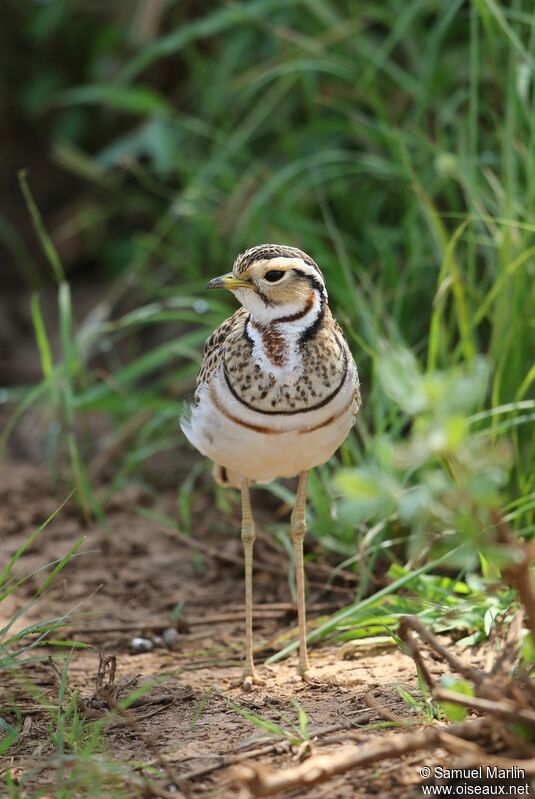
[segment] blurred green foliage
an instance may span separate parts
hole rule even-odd
[[[410,430],[400,442],[393,441],[385,436],[376,438],[368,453],[369,465],[342,470],[335,480],[345,499],[343,513],[353,521],[397,519],[412,531],[409,547],[411,558],[420,558],[433,542],[437,555],[458,548],[457,561],[463,569],[477,570],[480,554],[493,562],[507,558],[507,550],[495,546],[490,512],[507,502],[502,492],[507,483],[511,464],[510,447],[504,442],[496,442],[486,430],[483,434],[474,431],[469,414],[483,403],[487,391],[488,369],[484,360],[473,361],[470,371],[454,370],[422,373],[409,350],[396,349],[385,353],[379,361],[378,376],[386,394],[395,400],[410,421]]]
[[[11,34],[11,85],[3,93],[4,110],[12,110],[4,136],[23,130],[18,149],[30,168],[30,185],[47,224],[59,203],[63,221],[49,229],[69,282],[84,270],[111,281],[99,304],[81,319],[60,276],[58,313],[65,332],[62,351],[53,348],[36,299],[32,306],[43,367],[43,383],[29,390],[9,389],[7,399],[20,402],[3,439],[32,404],[49,405],[49,457],[58,460],[66,448],[85,511],[94,509],[83,461],[115,447],[120,454],[109,490],[138,477],[140,467],[152,454],[177,447],[177,399],[191,392],[204,338],[231,309],[230,302],[199,293],[206,278],[229,268],[237,252],[262,241],[290,242],[310,252],[325,272],[334,311],[344,325],[362,374],[364,403],[356,431],[340,451],[345,468],[375,458],[381,469],[341,476],[361,506],[346,527],[333,508],[331,468],[323,469],[310,487],[321,540],[345,552],[353,545],[355,525],[397,507],[417,549],[445,472],[425,466],[435,459],[469,459],[472,473],[481,470],[468,492],[482,492],[509,507],[513,525],[531,535],[533,527],[535,443],[533,438],[535,193],[533,13],[530,1],[399,0],[264,0],[191,4],[172,1],[98,4],[76,0],[8,3],[5,30]],[[6,215],[0,234],[34,290],[43,284]],[[97,412],[109,419],[109,433],[99,438],[80,434],[78,422]],[[470,499],[447,519],[447,525],[475,535]],[[392,470],[408,474],[401,507]]]
[[[392,644],[400,616],[416,613],[432,630],[462,636],[465,644],[477,643],[510,613],[515,591],[496,587],[505,552],[493,543],[489,510],[498,505],[506,522],[520,535],[532,537],[535,506],[535,362],[535,18],[532,0],[234,0],[183,2],[174,0],[3,0],[0,36],[0,168],[7,200],[0,214],[0,241],[25,284],[42,374],[34,385],[8,385],[0,394],[12,413],[0,437],[2,450],[19,422],[32,413],[46,433],[45,453],[52,467],[67,472],[84,516],[101,514],[105,498],[126,483],[145,481],[143,466],[154,456],[177,451],[179,403],[192,392],[205,338],[233,308],[231,300],[201,293],[206,279],[229,269],[238,251],[268,240],[300,246],[310,253],[324,270],[334,312],[343,325],[362,374],[363,406],[355,430],[330,464],[315,471],[310,480],[311,531],[323,546],[348,558],[341,566],[358,568],[361,580],[354,601],[310,630],[311,641],[331,636],[359,645],[381,635]],[[115,780],[117,764],[107,773],[87,767],[96,740],[86,742],[74,702],[68,701],[49,730],[57,753],[83,738],[86,753],[66,784],[62,766],[55,776],[63,794],[126,796]],[[177,502],[181,529],[192,530],[191,499],[197,472],[189,463]],[[7,597],[21,582],[12,571],[32,536],[0,575],[0,594]],[[20,663],[33,656],[11,631],[12,619],[2,631]],[[100,284],[90,309],[76,303],[76,285]],[[39,591],[75,556],[78,543],[52,566]],[[27,629],[39,639],[66,621],[54,618]],[[6,749],[17,742],[18,730],[0,718]],[[22,183],[29,214],[17,185],[17,172],[27,168],[30,176]],[[293,642],[270,658],[274,663],[297,647]],[[51,283],[56,296],[55,312],[47,311]],[[533,660],[532,641],[525,639],[524,660]],[[292,501],[285,484],[270,490]],[[9,776],[10,796],[23,796]]]

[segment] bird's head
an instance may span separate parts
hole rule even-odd
[[[207,288],[225,288],[231,291],[239,301],[259,322],[290,321],[315,308],[321,308],[328,297],[322,273],[313,259],[304,252],[294,247],[272,244],[263,244],[251,248],[236,258],[232,272],[214,279],[207,284]]]

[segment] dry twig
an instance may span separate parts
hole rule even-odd
[[[179,776],[182,784],[208,775],[218,770],[239,764],[244,761],[263,756],[283,753],[291,749],[291,744],[287,741],[279,739],[267,742],[259,747],[239,752],[232,750],[219,754],[212,755],[215,761],[207,766],[192,770]],[[352,718],[336,724],[319,728],[310,732],[310,740],[315,741],[327,735],[349,729],[357,728],[370,722],[373,717],[373,713],[363,712]],[[180,752],[175,755],[167,755],[167,760],[172,763],[184,762],[183,754]],[[148,767],[154,765],[158,762],[154,760],[144,765]]]
[[[441,701],[449,701],[486,713],[486,717],[447,727],[440,726],[428,727],[422,731],[391,735],[373,739],[359,747],[352,746],[331,754],[315,755],[301,764],[276,772],[251,764],[235,767],[236,777],[246,783],[255,796],[268,796],[325,781],[345,771],[416,751],[434,749],[439,746],[476,764],[492,764],[502,768],[520,767],[527,775],[535,774],[535,758],[528,757],[524,760],[488,757],[484,751],[473,742],[492,731],[495,738],[498,732],[502,742],[511,743],[510,721],[523,722],[535,729],[534,691],[526,675],[517,676],[515,681],[508,678],[517,657],[521,630],[520,620],[516,618],[508,634],[508,654],[500,653],[489,673],[465,665],[439,641],[417,618],[406,616],[401,619],[399,632],[435,698]],[[458,673],[473,683],[477,696],[471,697],[434,687],[434,681],[424,661],[413,633],[417,634]],[[535,623],[535,593],[528,568],[522,565],[510,575],[517,586],[529,618],[528,604],[532,599]],[[377,711],[390,718],[389,712],[375,706]],[[521,740],[516,749],[524,751]]]
[[[411,631],[415,632],[441,657],[450,665],[453,670],[476,684],[480,683],[486,676],[484,671],[466,666],[451,652],[444,646],[437,639],[423,624],[416,616],[403,616],[400,620],[398,633],[408,646],[414,659],[421,671],[430,690],[434,687],[434,682],[422,658],[421,654],[413,637]]]
[[[301,764],[276,772],[272,770],[268,771],[257,765],[243,765],[235,770],[236,777],[246,783],[255,796],[270,796],[303,786],[307,787],[326,780],[340,773],[390,758],[397,757],[414,751],[431,749],[444,744],[443,735],[446,729],[442,727],[435,727],[416,732],[392,735],[372,740],[361,746],[347,747],[338,752],[313,756]],[[447,728],[448,736],[467,739],[479,738],[487,729],[488,722],[483,718]]]
[[[531,727],[535,728],[535,711],[521,709],[515,706],[513,702],[491,700],[479,697],[469,696],[448,690],[439,688],[433,692],[433,696],[437,701],[446,702],[451,702],[468,708],[472,708],[483,713],[487,713],[503,720],[517,722],[523,722]]]

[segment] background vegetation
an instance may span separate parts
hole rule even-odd
[[[535,17],[531,0],[366,0],[257,0],[218,2],[55,0],[3,0],[0,45],[2,316],[0,321],[1,449],[6,456],[46,461],[63,498],[72,487],[84,518],[103,517],[105,500],[127,484],[140,484],[156,494],[163,483],[178,485],[177,524],[191,532],[191,494],[208,467],[179,437],[177,423],[181,401],[192,393],[204,339],[233,308],[231,299],[202,293],[206,279],[229,269],[238,251],[268,240],[300,246],[324,269],[334,312],[345,329],[361,373],[364,404],[355,429],[337,457],[311,478],[311,540],[315,549],[361,574],[355,601],[313,631],[310,639],[330,635],[357,640],[394,631],[400,614],[416,613],[436,630],[455,630],[470,644],[485,636],[515,601],[511,588],[493,588],[515,551],[494,536],[496,513],[521,537],[533,538],[535,442],[535,322]],[[29,629],[40,640],[65,620],[55,618],[10,635],[14,618],[2,631],[1,662],[10,668],[32,656],[32,647],[17,649]],[[13,571],[37,530],[0,574],[0,600],[12,594],[23,581]],[[38,599],[80,544],[57,561],[35,595]],[[18,733],[3,723],[5,752]],[[275,484],[270,490],[291,501],[289,487]],[[206,479],[201,491],[215,491]]]
[[[39,455],[72,486],[85,518],[103,513],[99,477],[105,463],[108,495],[134,481],[155,489],[143,466],[161,452],[191,461],[176,432],[180,401],[192,392],[204,338],[232,309],[231,299],[202,294],[206,279],[229,269],[237,252],[264,240],[292,244],[309,251],[325,272],[333,308],[344,327],[360,368],[365,403],[355,430],[335,460],[312,479],[312,533],[350,567],[366,554],[357,618],[367,620],[361,601],[379,554],[392,562],[390,594],[409,582],[427,601],[419,608],[438,624],[488,634],[490,620],[511,601],[490,596],[474,573],[493,579],[504,555],[493,539],[489,511],[498,507],[512,527],[527,538],[533,535],[535,279],[534,16],[530,0],[452,0],[446,4],[432,0],[248,0],[244,2],[190,3],[162,0],[128,3],[79,0],[3,1],[1,172],[5,189],[0,224],[7,297],[24,295],[24,324],[11,316],[2,342],[11,366],[5,370],[3,447],[20,456],[17,434],[31,414],[40,421]],[[435,557],[463,545],[456,562],[467,582],[442,584],[409,571],[424,551]],[[40,375],[21,368],[18,325],[30,324]],[[356,605],[323,629],[341,626],[347,637],[378,631],[368,621],[360,631],[345,626]],[[180,491],[181,524],[187,529],[193,475]],[[451,621],[451,596],[467,596],[461,623]],[[393,612],[406,612],[401,595]],[[272,490],[287,498],[287,487]]]

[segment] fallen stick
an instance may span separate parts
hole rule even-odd
[[[93,624],[74,623],[65,625],[62,629],[73,633],[85,634],[98,633],[111,633],[145,631],[150,632],[159,632],[170,627],[175,627],[180,630],[181,626],[186,630],[191,627],[216,624],[222,624],[235,621],[242,622],[244,615],[244,610],[240,608],[223,613],[189,618],[181,616],[175,625],[168,619],[152,619],[111,623]],[[296,611],[296,606],[290,603],[275,603],[255,606],[254,620],[279,620]],[[339,605],[332,603],[318,603],[308,606],[308,612],[323,612]],[[184,632],[186,639],[188,634]]]
[[[456,671],[477,685],[484,680],[487,675],[484,671],[472,667],[466,666],[434,636],[416,616],[403,616],[400,620],[398,633],[407,644],[414,658],[424,675],[428,687],[433,688],[434,683],[422,659],[416,644],[410,632],[415,632],[440,656]]]
[[[535,758],[528,758],[524,759],[503,757],[498,755],[494,755],[490,756],[478,747],[473,750],[464,749],[462,753],[463,761],[463,767],[474,767],[481,766],[506,770],[516,769],[521,772],[527,777],[533,777],[535,774]]]
[[[181,787],[187,784],[191,781],[208,775],[218,770],[239,764],[243,761],[253,758],[273,754],[279,754],[290,751],[291,746],[289,741],[279,741],[278,743],[268,744],[249,751],[233,755],[214,755],[216,762],[204,767],[199,768],[188,772],[179,777]]]
[[[505,677],[509,676],[512,672],[519,655],[521,645],[524,614],[523,610],[519,610],[515,615],[510,625],[502,650],[497,656],[490,672],[489,676],[494,677],[501,675]]]
[[[437,689],[433,692],[433,696],[437,701],[446,702],[450,702],[465,707],[475,709],[507,721],[522,722],[527,724],[532,727],[535,727],[535,711],[516,707],[513,703],[505,701],[496,701],[481,697],[469,696],[445,689]]]
[[[335,753],[315,755],[299,765],[278,771],[268,770],[254,764],[242,765],[235,768],[234,773],[239,780],[245,783],[255,796],[269,796],[301,787],[307,787],[327,780],[336,775],[352,769],[419,750],[428,750],[444,745],[443,734],[464,739],[479,738],[488,728],[488,721],[483,718],[450,727],[427,728],[420,732],[412,732],[381,737],[361,746],[352,746]]]
[[[98,625],[67,625],[62,629],[82,634],[97,633],[136,632],[136,631],[157,632],[170,627],[177,627],[168,620],[141,621],[135,622],[128,622]],[[178,628],[182,626],[184,630],[190,627],[225,623],[243,620],[244,611],[209,615],[202,617],[188,619],[184,617],[179,619]],[[275,610],[255,611],[255,619],[262,620],[280,619],[288,615],[286,611]]]
[[[246,760],[267,755],[285,752],[290,748],[288,740],[276,739],[265,743],[259,747],[242,751],[231,750],[221,753],[207,753],[206,755],[184,758],[181,750],[175,754],[166,756],[169,763],[182,763],[190,759],[196,759],[200,757],[213,758],[215,762],[206,766],[179,775],[183,784],[199,778],[206,776],[218,770],[236,765]],[[340,723],[318,728],[310,731],[310,740],[314,741],[330,734],[349,729],[355,729],[370,722],[375,715],[370,712],[363,712],[353,718]],[[157,765],[156,759],[143,764],[143,769]]]

